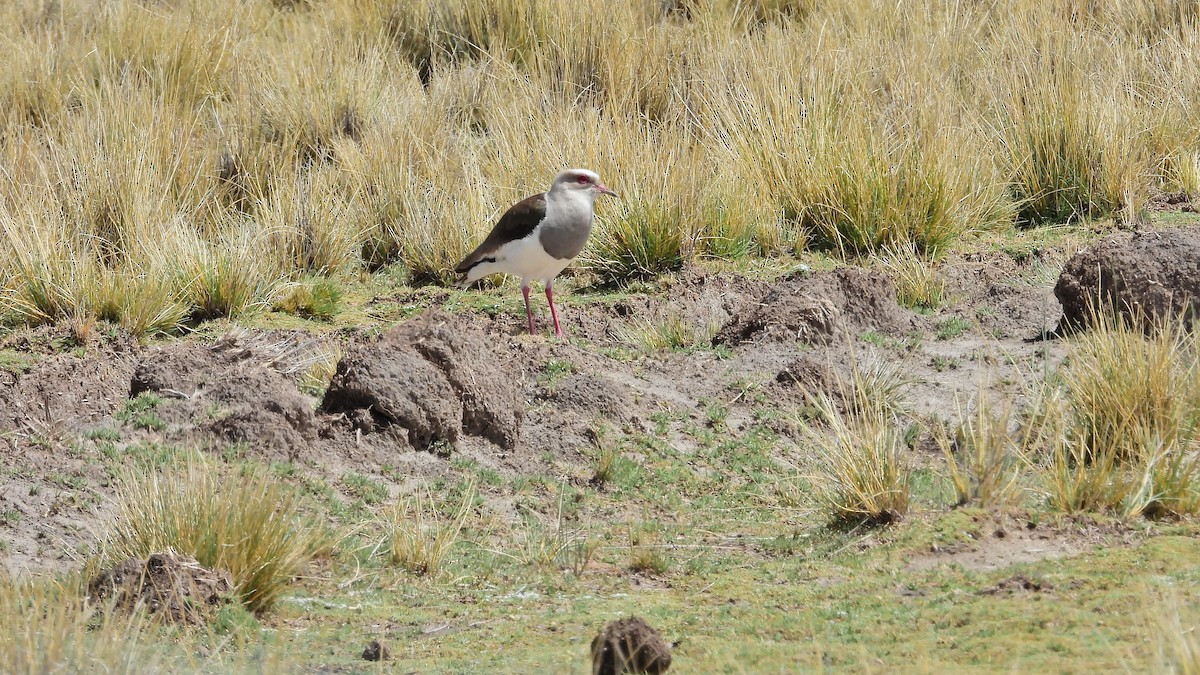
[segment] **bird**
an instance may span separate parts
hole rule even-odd
[[[582,251],[590,234],[594,217],[594,201],[601,195],[618,196],[604,184],[597,173],[586,169],[569,169],[557,173],[548,191],[527,197],[513,205],[503,214],[484,241],[454,268],[460,276],[456,285],[464,289],[483,277],[499,272],[520,277],[529,333],[536,334],[533,315],[530,305],[530,282],[542,280],[550,308],[556,338],[563,336],[553,298],[553,279]]]

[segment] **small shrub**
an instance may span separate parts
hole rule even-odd
[[[164,400],[162,396],[154,392],[147,391],[139,394],[133,398],[126,401],[122,409],[114,413],[114,420],[131,423],[138,428],[150,428],[155,425],[153,418],[158,420],[160,430],[164,425],[154,412],[155,408],[162,404]]]
[[[591,483],[598,486],[611,483],[621,487],[629,487],[636,482],[640,471],[638,466],[623,455],[625,438],[610,439],[611,429],[606,423],[598,422],[591,427],[592,435],[592,444],[595,450],[594,460],[595,464]]]
[[[591,481],[594,484],[601,485],[606,483],[613,479],[614,475],[614,469],[620,454],[618,446],[610,444],[599,448],[598,454],[595,461],[595,467]]]
[[[553,389],[559,381],[576,371],[574,364],[569,361],[556,359],[550,359],[545,364],[539,379],[547,389]]]
[[[280,282],[274,261],[262,252],[250,234],[246,233],[214,245],[198,243],[186,254],[187,258],[180,266],[185,293],[192,305],[192,317],[197,320],[208,320],[225,317],[233,318],[262,305]]]
[[[545,517],[533,511],[526,511],[523,515],[523,526],[520,536],[520,546],[515,554],[507,553],[503,554],[525,565],[540,568],[579,568],[581,556],[585,554],[589,560],[596,546],[582,529],[570,528],[564,516],[564,509],[567,492],[564,485],[560,485],[556,510],[552,517]],[[581,563],[586,567],[587,559]]]
[[[262,627],[257,617],[243,606],[236,604],[228,604],[219,608],[210,626],[215,634],[221,636],[230,636],[240,640],[257,637],[261,631]]]
[[[105,271],[92,288],[90,301],[100,319],[118,323],[134,335],[175,332],[187,317],[190,307],[181,298],[176,280],[160,274],[139,272],[135,270]]]
[[[1101,452],[1111,448],[1118,458],[1136,458],[1143,454],[1141,444],[1148,438],[1156,438],[1166,445],[1179,444],[1185,447],[1196,438],[1200,419],[1200,341],[1178,322],[1163,322],[1148,336],[1118,320],[1097,318],[1092,330],[1080,337],[1072,349],[1068,368],[1064,369],[1064,386],[1083,442]]]
[[[755,249],[755,228],[749,219],[735,215],[728,207],[718,204],[705,209],[701,214],[703,226],[697,235],[697,249],[704,256],[725,260],[739,260],[751,254]]]

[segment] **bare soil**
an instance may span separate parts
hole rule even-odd
[[[211,345],[181,343],[150,349],[141,354],[128,388],[130,397],[151,391],[166,400],[154,410],[168,426],[163,435],[164,441],[199,445],[245,443],[263,458],[295,462],[305,453],[316,436],[317,425],[312,400],[301,393],[294,381],[269,366],[270,358],[252,348],[239,348],[238,340],[226,338]]]
[[[135,454],[172,443],[240,453],[267,461],[290,462],[335,486],[348,471],[370,476],[394,493],[414,478],[447,475],[454,460],[467,459],[507,476],[538,474],[587,478],[599,433],[659,433],[658,415],[672,416],[671,441],[687,451],[678,425],[705,425],[714,405],[724,409],[727,429],[741,431],[769,410],[785,461],[805,461],[795,426],[807,390],[828,390],[856,364],[891,363],[912,380],[907,394],[914,416],[927,422],[910,458],[915,465],[937,461],[927,437],[930,425],[955,419],[975,395],[1023,397],[1028,377],[1055,368],[1066,352],[1060,340],[1041,340],[1065,312],[1052,293],[1054,257],[991,252],[949,258],[939,270],[948,285],[948,300],[937,312],[922,314],[897,305],[892,281],[879,272],[846,266],[826,272],[798,272],[770,281],[690,267],[660,283],[666,291],[584,303],[581,294],[561,312],[568,340],[525,335],[523,315],[501,312],[428,310],[379,334],[352,329],[337,336],[343,356],[323,400],[305,394],[273,346],[307,336],[241,331],[216,341],[182,340],[149,348],[115,332],[69,352],[61,330],[44,328],[13,333],[1,346],[30,360],[30,365],[0,374],[0,428],[7,445],[0,457],[0,535],[6,544],[4,564],[14,570],[78,568],[111,509],[110,465],[133,466]],[[1033,556],[1070,555],[1087,547],[1062,533],[1006,529],[1006,538],[989,537],[955,559],[969,566],[999,565]],[[702,331],[717,327],[714,343],[724,346],[640,355],[627,337],[631,327],[648,325],[677,316]],[[130,399],[146,391],[164,398],[153,411],[162,425],[120,414]],[[1169,256],[1195,250],[1196,228],[1186,233],[1143,235],[1134,242],[1170,241]],[[1195,282],[1179,270],[1154,282]],[[947,560],[945,552],[933,552],[925,565]],[[1191,263],[1177,260],[1170,269],[1184,270]]]
[[[1016,564],[1069,557],[1101,548],[1130,545],[1138,539],[1137,533],[1121,526],[1112,524],[1100,524],[1083,518],[1052,523],[1041,523],[1009,514],[997,513],[979,519],[976,530],[967,539],[948,546],[932,546],[927,554],[913,557],[907,565],[910,570],[923,570],[952,564],[970,571],[990,571],[1004,569]]]

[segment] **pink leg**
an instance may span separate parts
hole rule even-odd
[[[548,282],[545,287],[545,294],[549,303],[554,326],[555,336],[561,338],[563,334],[559,324],[556,310],[553,299],[552,285]]]
[[[522,285],[522,291],[524,299],[527,316],[528,326],[529,332],[531,335],[535,334],[534,318],[531,309],[529,295],[530,297],[530,289],[528,283]]]

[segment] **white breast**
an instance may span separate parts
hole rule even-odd
[[[505,244],[496,250],[492,257],[496,258],[494,262],[483,262],[472,268],[468,274],[467,283],[495,273],[503,273],[518,276],[525,282],[539,280],[547,283],[556,276],[569,264],[570,260],[557,259],[545,252],[538,239],[540,225],[529,236]]]

